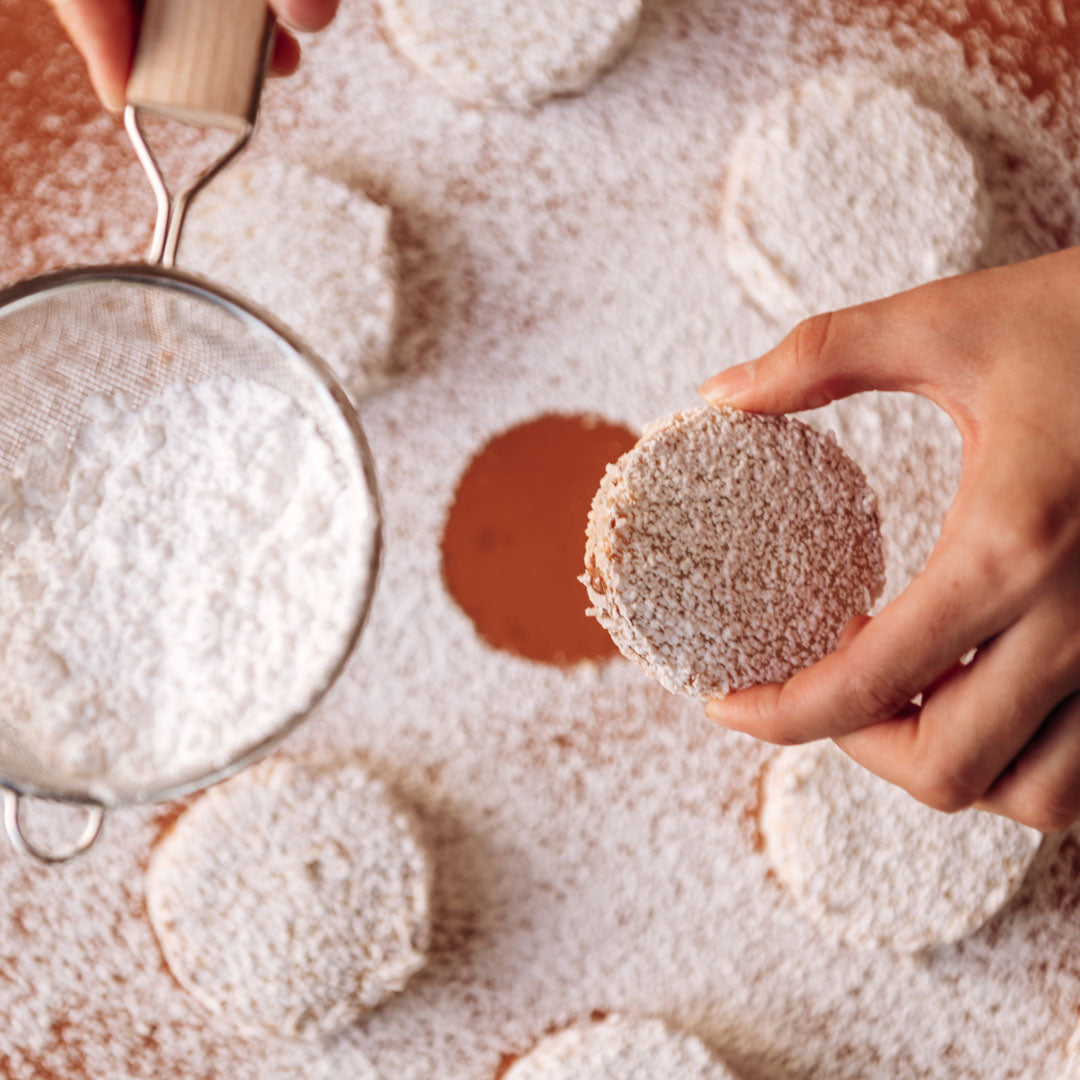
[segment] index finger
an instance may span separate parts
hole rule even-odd
[[[1002,596],[978,580],[969,553],[956,543],[938,546],[922,573],[891,603],[846,644],[782,684],[766,684],[710,701],[705,709],[711,721],[774,743],[790,744],[838,737],[904,713],[917,695],[944,675],[964,654],[1010,625],[1017,615]]]

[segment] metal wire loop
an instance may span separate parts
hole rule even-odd
[[[1,791],[4,803],[3,812],[5,829],[12,846],[18,853],[32,858],[44,864],[53,865],[64,863],[82,854],[91,847],[100,834],[105,816],[105,808],[99,805],[89,805],[85,807],[86,821],[82,833],[70,848],[57,852],[47,851],[29,840],[24,834],[21,819],[22,795],[4,787]]]

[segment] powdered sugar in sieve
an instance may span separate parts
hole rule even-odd
[[[310,417],[282,392],[256,382],[221,377],[192,385],[170,384],[137,408],[121,393],[87,398],[72,445],[61,428],[47,441],[29,444],[0,484],[0,684],[9,736],[63,789],[78,788],[109,804],[153,788],[162,780],[217,770],[273,732],[283,718],[304,711],[340,660],[362,604],[373,532],[371,503],[348,495],[348,476]]]

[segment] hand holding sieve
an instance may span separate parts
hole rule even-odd
[[[330,448],[344,484],[340,499],[354,499],[370,524],[370,538],[350,631],[328,673],[312,676],[307,707],[288,715],[226,761],[215,760],[168,775],[155,775],[108,793],[77,775],[59,775],[41,764],[0,711],[0,791],[4,804],[4,827],[14,848],[43,862],[61,862],[85,851],[97,838],[107,809],[174,798],[216,782],[269,752],[306,717],[338,677],[357,642],[371,603],[381,551],[381,521],[373,461],[352,403],[322,360],[272,315],[229,290],[173,267],[187,208],[199,191],[244,148],[252,134],[274,26],[264,0],[147,0],[129,89],[124,123],[157,198],[157,217],[148,262],[115,266],[93,266],[47,274],[0,291],[0,473],[8,471],[28,445],[60,430],[71,442],[80,422],[80,408],[90,395],[122,391],[137,405],[165,386],[180,382],[191,385],[223,375],[253,379],[284,393],[305,412]],[[145,113],[235,133],[233,145],[192,181],[172,194],[143,133],[142,118]],[[81,806],[86,810],[86,829],[67,850],[46,851],[25,837],[20,809],[26,796]]]

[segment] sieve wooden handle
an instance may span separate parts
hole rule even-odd
[[[254,123],[273,23],[265,0],[146,0],[135,58],[127,89],[127,102],[139,108],[195,124],[242,131]]]

